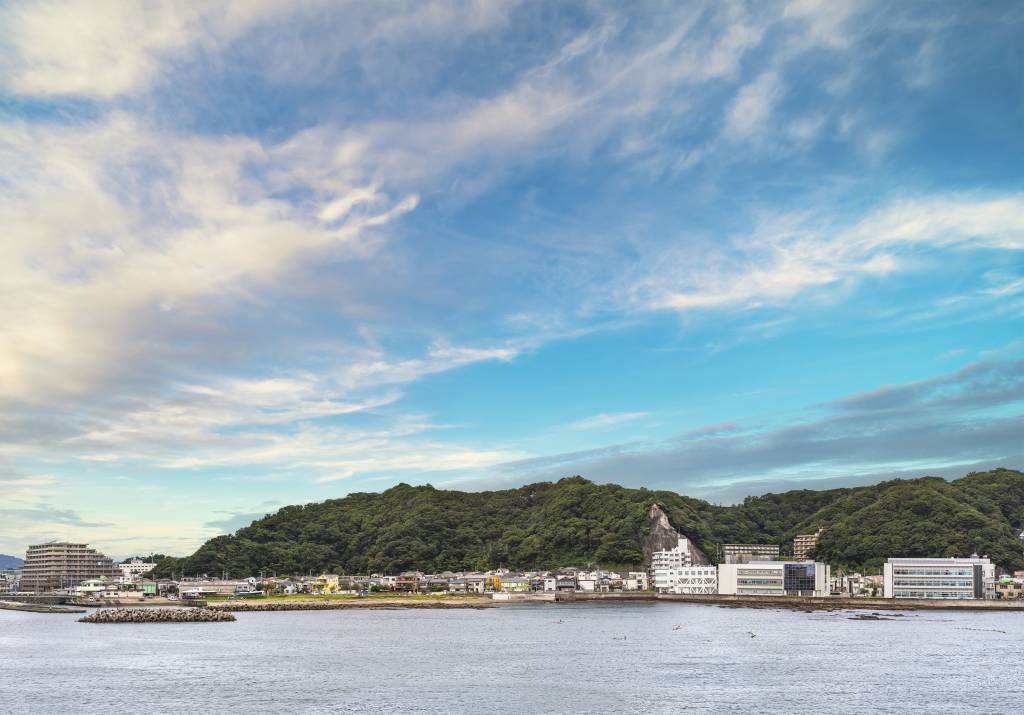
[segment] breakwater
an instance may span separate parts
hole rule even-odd
[[[94,613],[78,620],[84,623],[99,623],[116,624],[139,623],[196,623],[236,621],[235,617],[231,614],[226,612],[204,608],[171,608],[131,609],[109,608],[98,610]]]
[[[58,605],[36,604],[22,603],[7,601],[0,601],[0,609],[36,613],[86,613],[85,609],[81,608],[66,607]]]
[[[337,610],[357,608],[370,609],[476,609],[493,607],[494,603],[486,598],[480,598],[460,600],[447,600],[443,599],[431,600],[405,597],[384,599],[378,598],[334,600],[319,601],[311,600],[302,600],[230,601],[208,604],[207,610],[234,612],[319,610]]]

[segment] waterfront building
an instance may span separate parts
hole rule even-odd
[[[522,576],[516,576],[509,575],[501,579],[501,590],[504,592],[527,592],[531,591],[531,584],[530,580]]]
[[[647,572],[628,572],[622,579],[622,590],[627,591],[647,591],[649,587],[649,578]]]
[[[29,546],[22,569],[21,590],[31,592],[42,592],[69,589],[86,580],[100,577],[117,578],[123,574],[115,565],[111,559],[86,544],[63,542],[51,542],[43,544]]]
[[[986,594],[988,589],[995,590],[995,567],[987,557],[972,556],[971,558],[889,558],[884,566],[884,594],[886,598],[947,599],[978,599],[994,597],[994,593]]]
[[[725,595],[799,596],[824,597],[830,594],[831,571],[829,565],[818,562],[803,562],[759,561],[755,560],[745,563],[727,563],[718,565],[718,593]]]
[[[1003,600],[1017,600],[1024,599],[1024,578],[1004,576],[1000,579],[996,585],[996,597]]]
[[[822,530],[818,529],[815,533],[798,535],[794,538],[793,547],[793,555],[795,560],[799,561],[803,561],[808,559],[812,550],[817,546],[818,540]]]
[[[779,560],[780,554],[780,547],[776,544],[723,544],[722,550],[723,563],[736,564],[762,560],[767,561]]]
[[[718,594],[718,587],[717,568],[713,566],[701,566],[686,566],[676,569],[660,569],[655,571],[655,589],[660,593],[689,594]]]

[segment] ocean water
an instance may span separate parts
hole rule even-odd
[[[658,713],[693,712],[764,713],[1018,713],[1024,711],[1024,614],[917,611],[878,621],[851,620],[852,612],[807,613],[667,603],[599,604],[514,604],[483,610],[360,610],[313,612],[238,613],[236,623],[193,624],[95,625],[76,623],[77,616],[0,611],[0,713],[328,713],[332,712],[501,713]]]

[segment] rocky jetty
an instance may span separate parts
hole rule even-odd
[[[110,623],[114,624],[135,623],[187,623],[236,621],[235,617],[231,614],[223,611],[204,608],[150,608],[128,609],[115,608],[117,609],[100,609],[88,616],[81,618],[78,622],[89,623]]]

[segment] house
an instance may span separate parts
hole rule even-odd
[[[419,592],[419,578],[417,574],[403,574],[394,578],[394,591],[414,593]]]
[[[487,588],[487,581],[485,576],[479,575],[475,575],[465,577],[466,585],[466,592],[473,594],[482,594],[486,592]]]
[[[577,589],[577,582],[574,576],[559,576],[556,580],[556,585],[555,590],[558,592],[575,592]]]
[[[1024,577],[1014,577],[1002,576],[996,585],[996,597],[1003,600],[1019,600],[1024,598]]]
[[[506,592],[527,592],[531,591],[531,587],[530,580],[521,576],[505,576],[501,581],[501,591]]]
[[[322,574],[313,581],[310,588],[311,592],[316,595],[330,595],[339,593],[341,590],[339,574]]]

